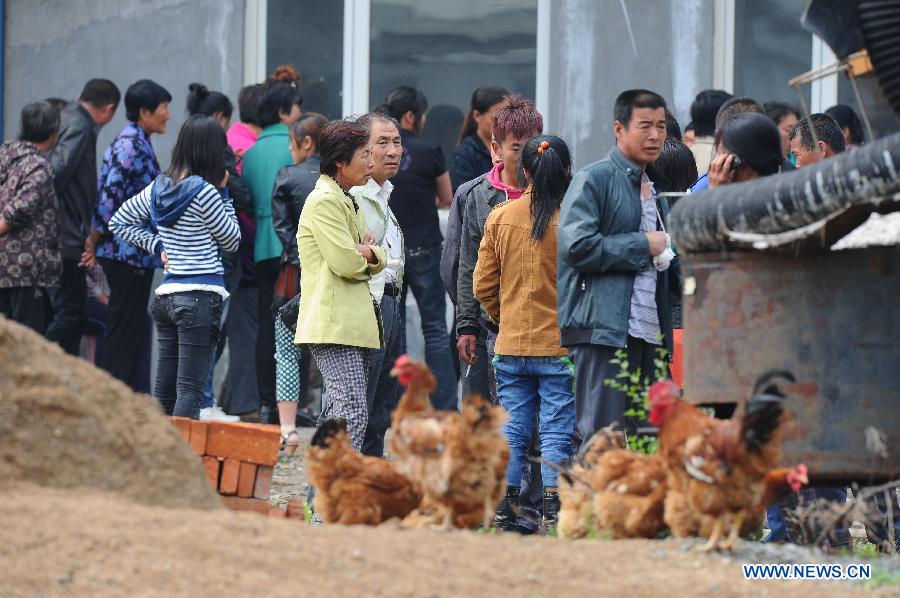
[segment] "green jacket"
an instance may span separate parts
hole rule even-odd
[[[558,223],[557,270],[558,320],[561,330],[561,345],[568,347],[579,344],[593,344],[621,348],[626,346],[631,297],[636,273],[653,265],[646,234],[639,232],[641,217],[640,189],[642,170],[614,147],[604,159],[584,167],[575,174],[564,198]],[[657,308],[661,332],[667,349],[672,352],[671,292],[680,293],[680,273],[677,257],[667,270],[657,277]],[[663,197],[657,203],[663,220],[667,222],[668,204]]]
[[[368,281],[385,267],[387,259],[386,251],[378,245],[370,245],[378,261],[370,265],[356,248],[366,234],[367,229],[363,213],[351,198],[328,175],[321,175],[314,189],[307,198],[301,213],[297,236],[301,270],[301,296],[295,341],[299,344],[336,344],[377,349],[381,346],[379,329]]]
[[[283,124],[275,124],[263,129],[256,142],[243,157],[242,178],[249,191],[257,226],[254,251],[254,257],[256,262],[280,257],[284,249],[273,224],[272,213],[272,193],[277,174],[281,168],[293,163],[290,152],[288,127]]]

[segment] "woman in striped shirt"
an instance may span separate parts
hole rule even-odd
[[[178,136],[169,169],[138,194],[124,203],[110,221],[110,230],[120,238],[160,257],[166,272],[162,283],[157,289],[151,310],[157,329],[159,358],[154,393],[167,415],[197,418],[203,389],[220,331],[219,325],[223,300],[229,295],[225,290],[220,252],[234,252],[238,247],[240,233],[233,206],[225,188],[228,178],[225,162],[226,137],[223,128],[211,117],[195,115],[188,118]]]

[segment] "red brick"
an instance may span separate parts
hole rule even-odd
[[[214,489],[218,489],[220,468],[221,463],[216,457],[203,457],[203,462],[206,473]]]
[[[280,439],[280,432],[278,426],[242,423],[209,422],[206,446],[206,454],[214,456],[262,465],[272,466],[276,463]]]
[[[265,500],[269,500],[270,496],[273,468],[266,466],[258,466],[253,494],[254,498]]]
[[[222,469],[222,473],[219,486],[219,493],[226,495],[233,495],[237,493],[239,477],[240,462],[233,459],[225,459]]]
[[[208,433],[208,426],[209,422],[204,420],[190,420],[190,443],[195,453],[202,456],[206,454],[206,444]]]
[[[303,521],[305,521],[305,511],[304,507],[305,501],[301,498],[292,498],[287,505],[287,518],[296,519]]]
[[[241,462],[239,468],[239,476],[237,493],[239,497],[248,498],[253,496],[254,485],[258,466],[251,463]]]
[[[191,427],[191,419],[183,417],[173,417],[169,418],[186,442],[190,443]]]
[[[287,510],[286,505],[276,507],[270,505],[269,512],[269,517],[278,518],[287,518]]]
[[[269,502],[251,498],[245,498],[230,496],[222,496],[221,499],[227,508],[234,511],[249,512],[254,512],[263,515],[268,515],[270,511]]]

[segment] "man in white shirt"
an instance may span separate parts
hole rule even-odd
[[[384,436],[390,425],[391,415],[398,399],[398,382],[389,373],[401,351],[403,334],[399,300],[402,290],[404,259],[403,237],[397,220],[389,207],[389,199],[393,186],[389,179],[398,173],[402,152],[402,146],[399,125],[389,116],[371,112],[360,119],[369,127],[372,156],[375,164],[372,177],[365,186],[353,187],[350,192],[362,210],[367,227],[379,244],[388,251],[388,260],[385,269],[369,281],[370,291],[374,299],[380,303],[383,327],[383,348],[371,353],[367,397],[369,417],[362,449],[362,454],[382,457],[384,452]]]

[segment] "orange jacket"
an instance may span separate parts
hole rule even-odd
[[[497,205],[487,219],[473,278],[473,293],[487,314],[495,323],[499,323],[499,333],[495,348],[495,354],[515,356],[563,356],[568,351],[560,346],[560,331],[557,320],[557,225],[559,213],[555,214],[542,240],[534,241],[531,237],[531,189],[520,198]]]

